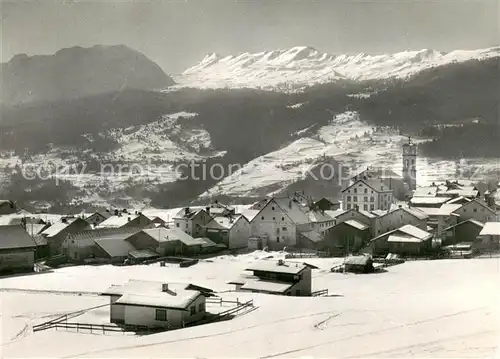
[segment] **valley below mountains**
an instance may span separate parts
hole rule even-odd
[[[307,47],[225,57],[210,55],[180,75],[170,76],[144,55],[124,46],[96,46],[88,49],[78,48],[64,49],[53,55],[28,57],[20,54],[2,66],[0,136],[0,198],[17,200],[20,206],[32,210],[70,211],[81,207],[132,206],[137,208],[151,206],[168,208],[220,199],[230,202],[249,202],[263,196],[294,190],[303,190],[314,196],[337,197],[346,173],[354,173],[370,166],[380,166],[401,174],[401,146],[410,134],[418,143],[417,184],[451,178],[486,180],[499,178],[499,148],[500,48],[471,51],[457,51],[447,54],[427,50],[375,56],[332,56]],[[338,171],[327,178],[313,178],[323,163]]]

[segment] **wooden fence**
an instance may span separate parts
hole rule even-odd
[[[191,326],[221,321],[230,319],[235,316],[243,312],[247,313],[258,308],[254,307],[253,299],[246,302],[238,304],[237,306],[216,314],[188,324],[185,326]]]
[[[328,294],[328,289],[323,289],[321,290],[315,291],[311,293],[312,298],[313,297],[320,296],[327,296]]]

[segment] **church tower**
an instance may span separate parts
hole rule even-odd
[[[416,166],[417,152],[417,148],[416,144],[411,142],[411,138],[408,136],[408,143],[403,143],[403,176],[404,182],[408,185],[410,190],[413,191],[416,189]]]

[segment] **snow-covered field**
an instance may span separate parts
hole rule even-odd
[[[392,54],[368,55],[363,53],[355,55],[331,55],[306,46],[297,46],[290,49],[238,54],[224,57],[216,54],[209,54],[198,64],[186,70],[180,75],[175,77],[176,87],[215,88],[237,88],[244,87],[270,89],[286,91],[296,91],[315,84],[330,82],[341,79],[358,80],[366,80],[396,78],[406,78],[423,70],[456,62],[462,62],[473,59],[484,59],[500,56],[500,47],[475,50],[459,50],[446,53],[425,49],[413,51],[406,51]]]
[[[0,295],[2,306],[2,355],[7,358],[54,357],[137,358],[153,357],[186,358],[265,358],[280,357],[295,358],[304,357],[327,358],[354,357],[409,357],[490,358],[497,354],[500,336],[500,283],[499,258],[462,260],[416,261],[388,268],[386,273],[362,275],[330,273],[329,268],[339,261],[334,259],[311,259],[307,261],[321,268],[313,271],[313,289],[328,289],[331,296],[313,298],[277,296],[247,293],[220,293],[224,297],[252,298],[259,309],[229,321],[146,336],[134,336],[121,334],[97,335],[51,330],[33,333],[30,329],[31,325],[51,319],[55,316],[105,304],[108,298],[85,295],[68,295],[9,291],[5,288],[77,291],[100,291],[112,284],[119,284],[131,279],[163,280],[181,282],[187,281],[211,287],[220,292],[231,288],[224,282],[235,278],[251,262],[270,255],[280,259],[282,253],[256,252],[236,257],[221,256],[189,268],[150,266],[118,267],[108,266],[63,268],[50,273],[0,279]],[[105,323],[109,314],[107,306],[87,312],[73,321],[93,323]]]
[[[381,167],[392,170],[398,174],[402,174],[402,144],[408,139],[391,129],[376,129],[361,119],[357,112],[349,111],[335,116],[329,124],[320,128],[314,133],[310,133],[308,128],[298,131],[294,136],[302,136],[279,150],[254,159],[201,195],[201,198],[217,195],[242,196],[254,196],[271,195],[284,189],[289,185],[309,175],[309,170],[322,163],[324,156],[332,158],[348,168],[352,174],[365,170],[368,166]],[[464,160],[459,163],[453,161],[417,156],[417,182],[420,187],[432,182],[452,178],[482,180],[493,174],[498,174],[498,161],[484,159]],[[331,173],[325,169],[325,177]],[[337,174],[340,169],[334,168]],[[262,192],[269,187],[267,193]]]

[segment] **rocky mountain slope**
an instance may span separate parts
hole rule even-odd
[[[63,49],[52,55],[45,55],[29,56],[22,54],[14,56],[9,62],[1,64],[1,75],[0,80],[1,94],[0,98],[4,106],[20,105],[37,102],[58,101],[73,99],[126,89],[140,89],[147,90],[164,88],[174,84],[173,80],[155,63],[139,52],[122,45],[118,46],[96,46],[89,48],[76,47]]]
[[[272,89],[291,91],[298,90],[315,84],[349,80],[359,81],[370,80],[403,79],[430,68],[468,61],[473,59],[482,60],[500,56],[500,47],[469,51],[458,50],[446,53],[425,49],[417,51],[406,51],[393,54],[369,55],[363,53],[355,55],[334,55],[319,51],[310,47],[302,46],[284,50],[278,50],[255,53],[245,53],[223,57],[216,54],[209,54],[198,64],[184,71],[182,75],[176,78],[180,85],[199,88],[243,88],[241,87]]]
[[[483,59],[452,63],[422,70],[406,78],[355,80],[338,77],[336,81],[308,86],[297,92],[229,88],[219,89],[182,88],[182,84],[165,91],[142,90],[125,88],[106,93],[3,109],[0,124],[0,190],[0,196],[12,197],[35,208],[46,206],[65,207],[113,204],[126,206],[138,202],[162,207],[181,206],[194,201],[205,201],[211,198],[239,201],[284,191],[288,189],[314,191],[314,195],[337,196],[340,187],[337,180],[311,181],[310,168],[317,172],[324,163],[348,167],[352,172],[370,165],[389,167],[396,172],[401,172],[400,146],[406,134],[419,137],[418,181],[423,183],[436,179],[460,176],[483,178],[498,175],[498,100],[500,93],[499,57],[485,55]],[[280,75],[279,71],[269,69],[261,78]],[[41,172],[30,179],[25,173],[33,170]],[[235,82],[247,80],[235,77]]]

